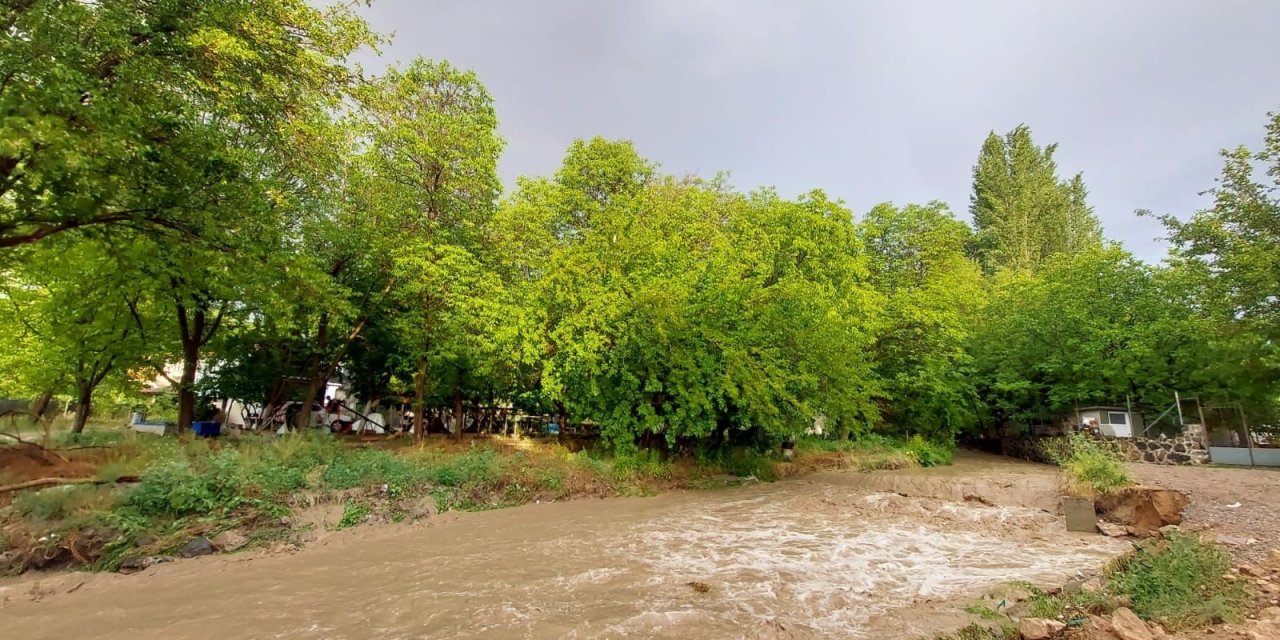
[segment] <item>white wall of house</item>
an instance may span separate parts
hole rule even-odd
[[[1132,438],[1136,434],[1140,434],[1144,428],[1143,419],[1141,414],[1120,408],[1086,408],[1079,411],[1080,420],[1082,425],[1097,424],[1101,434],[1106,436]]]

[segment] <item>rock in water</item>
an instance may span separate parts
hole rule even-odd
[[[1115,634],[1123,640],[1155,640],[1157,636],[1152,631],[1133,611],[1127,608],[1120,608],[1113,613],[1110,621]]]
[[[1037,618],[1023,618],[1019,623],[1019,631],[1020,635],[1023,640],[1047,640],[1051,638],[1058,632],[1065,628],[1065,624],[1054,620]]]
[[[221,552],[233,552],[245,546],[248,542],[248,538],[238,531],[234,530],[228,530],[218,534],[209,540],[212,546]]]
[[[1122,537],[1130,534],[1128,528],[1123,525],[1115,524],[1100,520],[1097,523],[1098,530],[1105,535],[1112,537]]]
[[[213,546],[208,538],[201,536],[191,540],[181,549],[180,554],[182,558],[190,558],[212,554],[214,550]]]
[[[120,564],[119,569],[120,573],[135,573],[155,565],[172,561],[172,558],[167,556],[134,556],[123,559]]]

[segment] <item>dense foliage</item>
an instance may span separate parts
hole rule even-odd
[[[1054,420],[1081,404],[1169,405],[1174,391],[1242,403],[1269,418],[1280,387],[1278,342],[1280,118],[1273,118],[1262,152],[1231,151],[1211,208],[1187,218],[1167,217],[1174,253],[1163,266],[1147,265],[1103,238],[1081,175],[1059,178],[1054,145],[1038,146],[1025,126],[988,138],[977,155],[969,225],[940,204],[883,204],[859,216],[817,189],[793,198],[765,189],[742,193],[723,179],[668,175],[624,140],[574,141],[554,176],[520,178],[505,195],[496,168],[503,147],[494,101],[475,73],[421,58],[372,76],[347,61],[352,52],[379,42],[349,3],[316,5],[300,0],[89,3],[21,0],[0,13],[0,240],[0,392],[19,398],[73,397],[83,423],[101,389],[132,390],[170,365],[182,428],[192,421],[200,393],[270,407],[301,400],[300,425],[327,382],[341,375],[364,401],[408,402],[421,436],[426,414],[501,407],[596,424],[613,447],[705,448],[792,439],[817,425],[830,437],[919,437],[920,456],[936,457],[926,444],[964,432],[1025,427]],[[1258,183],[1257,167],[1266,165],[1271,184]]]

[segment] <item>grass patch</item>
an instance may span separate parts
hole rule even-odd
[[[1003,620],[1005,616],[984,604],[975,604],[964,607],[965,612],[985,620]]]
[[[951,464],[954,456],[954,444],[927,440],[919,435],[904,440],[873,433],[864,435],[852,440],[806,437],[799,440],[796,446],[796,463],[801,466],[815,466],[821,468],[852,468],[863,472],[946,465]],[[805,465],[812,460],[815,464]]]
[[[356,502],[352,501],[344,504],[343,512],[336,527],[339,530],[350,528],[361,524],[367,516],[371,514],[372,510],[368,504],[361,502]]]
[[[1002,604],[994,611],[985,601],[966,607],[965,611],[986,621],[1004,620],[1008,616],[1051,619],[1070,624],[1081,624],[1089,615],[1108,616],[1123,604],[1145,620],[1157,622],[1169,631],[1174,632],[1241,620],[1249,602],[1243,583],[1228,576],[1232,560],[1222,548],[1189,535],[1174,533],[1165,538],[1145,542],[1130,555],[1112,562],[1095,586],[1047,593],[1025,582],[1011,583],[1009,587],[1024,594],[1026,599],[1005,610]],[[939,636],[940,640],[959,640],[967,638],[1001,638],[998,630],[971,624],[953,635]]]
[[[1109,576],[1109,587],[1113,592],[1125,594],[1131,599],[1133,610],[1144,618],[1156,620],[1170,630],[1193,628],[1224,622],[1240,621],[1247,601],[1243,585],[1225,575],[1231,566],[1231,559],[1223,549],[1190,535],[1173,534],[1163,540],[1155,541],[1141,547],[1128,559],[1119,563]]]
[[[1054,461],[1063,469],[1069,494],[1087,497],[1096,497],[1133,484],[1124,464],[1124,459],[1118,454],[1102,447],[1092,439],[1080,433],[1075,433],[1070,436],[1070,454]]]
[[[952,633],[935,636],[933,640],[1019,640],[1020,634],[1016,626],[1007,624],[987,626],[977,623],[972,623]]]

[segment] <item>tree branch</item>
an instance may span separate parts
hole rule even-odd
[[[0,486],[0,494],[39,487],[78,484],[95,484],[132,483],[140,482],[141,478],[137,476],[122,476],[114,480],[101,480],[94,478],[62,478],[54,477],[42,478],[9,485]]]
[[[47,222],[36,226],[33,230],[15,233],[7,231],[4,235],[0,235],[0,248],[9,248],[33,243],[54,234],[79,228],[129,222],[135,220],[139,213],[154,212],[154,209],[139,209],[108,213],[81,220],[66,220],[59,222]],[[143,220],[157,226],[171,229],[185,233],[190,233],[182,225],[155,215],[141,217]]]

